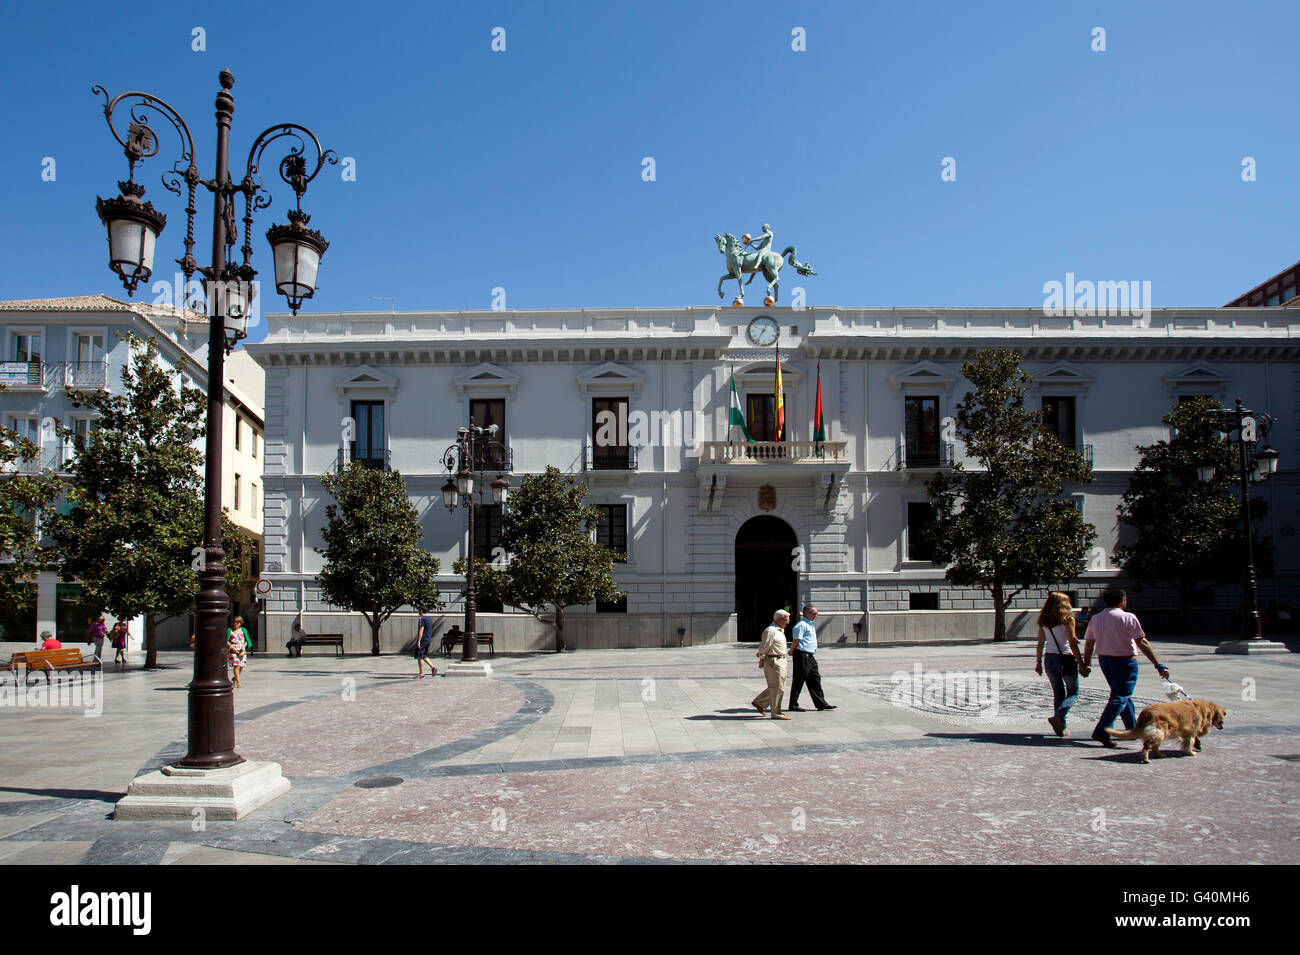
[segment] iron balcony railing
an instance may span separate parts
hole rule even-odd
[[[355,441],[348,446],[339,448],[337,458],[337,470],[341,472],[346,467],[348,463],[354,461],[369,469],[390,471],[390,453],[386,450],[364,447],[358,448]]]
[[[55,387],[98,388],[107,386],[107,363],[104,359],[96,361],[67,361],[50,363],[45,369],[45,387],[50,388]]]
[[[944,443],[935,445],[929,444],[905,444],[899,446],[896,458],[896,470],[935,469],[951,468],[954,463],[954,450],[952,444]]]
[[[628,471],[637,469],[637,448],[632,446],[611,446],[587,445],[586,466],[588,470],[623,470]]]

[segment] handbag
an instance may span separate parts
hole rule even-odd
[[[1054,627],[1049,626],[1048,631],[1051,636],[1061,658],[1061,667],[1063,676],[1078,676],[1078,662],[1072,654],[1067,654],[1063,651],[1059,642],[1054,633]]]

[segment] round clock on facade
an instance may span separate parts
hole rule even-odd
[[[750,341],[756,345],[767,346],[775,344],[779,335],[779,327],[776,321],[768,316],[757,316],[749,323],[747,333]]]

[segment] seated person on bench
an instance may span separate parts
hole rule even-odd
[[[443,636],[443,647],[444,653],[449,653],[463,637],[463,632],[457,624],[453,624],[449,631]]]
[[[301,657],[301,651],[307,635],[303,629],[300,622],[295,622],[290,639],[286,644],[290,657],[297,656]]]

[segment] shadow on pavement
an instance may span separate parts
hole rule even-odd
[[[1043,746],[1101,748],[1098,744],[1084,737],[1073,737],[1060,738],[1050,735],[1022,732],[1005,733],[981,732],[971,733],[927,733],[925,737],[935,739],[962,740],[978,743],[988,743],[1011,746],[1027,746],[1034,747]]]
[[[733,720],[755,718],[765,718],[752,707],[740,707],[716,711],[711,714],[701,714],[685,717],[686,720],[696,721],[707,720]]]
[[[111,792],[95,790],[55,789],[41,789],[17,787],[0,787],[0,792],[16,793],[53,798],[80,800],[96,800],[108,803],[114,804],[126,795],[122,792]]]

